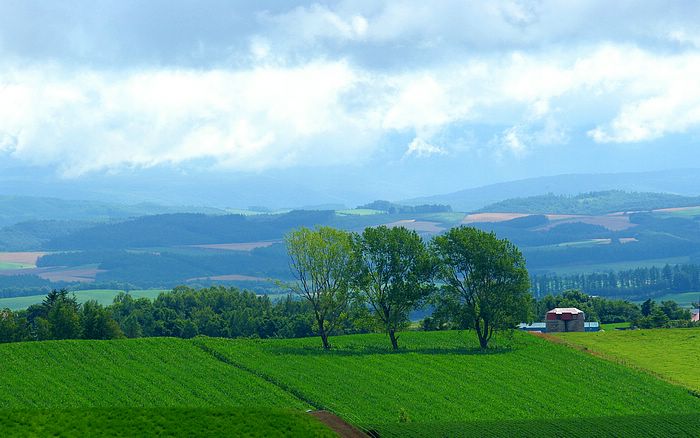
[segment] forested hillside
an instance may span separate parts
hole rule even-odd
[[[574,196],[583,192],[597,192],[611,190],[622,190],[630,192],[650,192],[673,193],[689,196],[700,196],[700,171],[696,169],[675,169],[663,171],[596,174],[568,174],[530,178],[487,185],[444,194],[410,199],[402,202],[410,205],[429,204],[447,204],[457,211],[474,211],[482,209],[487,205],[508,199],[538,196],[544,193],[552,193],[559,195]]]
[[[617,190],[585,193],[572,196],[564,195],[548,194],[522,198],[513,198],[491,204],[480,209],[481,212],[510,212],[536,214],[568,214],[595,215],[620,212],[648,211],[658,209],[696,206],[700,205],[700,197],[690,197],[663,193],[637,192],[628,192]]]

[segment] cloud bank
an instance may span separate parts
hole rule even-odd
[[[105,35],[90,27],[89,17],[76,17],[66,39],[58,41],[56,52],[0,31],[0,155],[32,164],[56,166],[63,175],[76,176],[95,171],[203,162],[224,169],[255,171],[304,165],[325,165],[365,162],[388,144],[404,159],[427,159],[464,151],[446,139],[478,131],[476,140],[496,158],[523,156],[534,150],[573,142],[600,145],[639,144],[673,135],[695,135],[700,125],[700,28],[693,21],[697,8],[692,3],[663,11],[667,20],[657,20],[664,6],[654,1],[638,5],[625,21],[626,3],[566,2],[565,11],[560,2],[440,2],[436,7],[419,1],[302,4],[282,9],[248,8],[228,15],[214,9],[211,34],[203,33],[196,21],[190,24],[197,43],[173,35],[162,42],[134,23],[145,49],[131,57],[125,55],[130,40],[106,45]],[[225,33],[224,26],[242,18],[251,17],[254,27]],[[596,17],[602,23],[596,30],[587,24]],[[26,20],[52,20],[36,13]],[[165,23],[161,32],[171,36]],[[171,53],[179,47],[180,58]]]

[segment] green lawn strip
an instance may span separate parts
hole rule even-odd
[[[567,333],[555,335],[566,343],[598,354],[605,358],[649,373],[668,381],[685,387],[700,395],[700,328],[690,329],[664,329],[642,330],[610,331],[594,333]]]
[[[159,436],[178,437],[208,436],[263,437],[299,436],[310,437],[333,437],[337,435],[315,418],[303,412],[271,408],[242,408],[140,408],[109,408],[58,410],[10,410],[0,411],[0,435],[4,437],[50,436],[73,437]]]
[[[217,360],[185,340],[162,338],[149,338],[133,340],[96,341],[58,341],[0,344],[0,409],[116,407],[209,407],[250,406],[306,410],[312,407],[290,394],[267,382]]]
[[[527,334],[516,333],[513,348],[496,350],[483,353],[476,348],[475,336],[468,332],[405,332],[400,337],[401,353],[391,353],[387,337],[380,335],[364,335],[333,337],[334,350],[327,352],[320,348],[320,341],[314,338],[291,340],[243,340],[203,339],[198,340],[237,363],[296,390],[313,405],[324,406],[364,429],[376,429],[384,436],[392,434],[402,416],[410,418],[414,428],[441,423],[461,423],[488,420],[547,420],[619,416],[700,413],[700,401],[683,389],[668,384],[648,375]]]
[[[614,330],[618,328],[628,328],[632,325],[631,324],[630,322],[624,322],[620,323],[615,323],[601,324],[601,326],[600,326],[602,330]]]

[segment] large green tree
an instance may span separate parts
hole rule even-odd
[[[366,228],[363,233],[353,238],[354,253],[358,261],[358,273],[355,277],[356,284],[373,309],[375,316],[389,336],[393,349],[398,350],[398,338],[395,333],[408,321],[409,313],[423,302],[431,292],[433,267],[429,254],[422,240],[418,234],[403,227],[393,227],[380,226],[375,228]]]
[[[497,238],[495,234],[482,231],[474,228],[462,226],[452,229],[443,235],[437,236],[433,239],[431,247],[439,261],[438,278],[444,283],[439,299],[450,304],[446,307],[453,309],[455,316],[466,320],[475,331],[482,349],[487,348],[493,334],[501,330],[512,329],[520,322],[529,320],[532,299],[529,292],[529,278],[524,259],[517,247],[507,240]]]
[[[290,261],[290,268],[297,281],[292,286],[293,290],[308,301],[312,308],[318,332],[325,349],[331,349],[328,337],[339,323],[343,314],[347,308],[350,297],[350,289],[352,276],[355,270],[353,261],[351,237],[349,233],[329,227],[319,227],[313,230],[303,227],[288,234],[285,239]]]
[[[70,295],[66,289],[62,289],[58,291],[53,290],[47,294],[41,305],[33,306],[28,309],[28,313],[34,329],[35,336],[38,340],[51,339],[77,339],[81,337],[80,305],[74,295]]]
[[[117,322],[112,317],[107,309],[94,300],[89,300],[82,305],[81,314],[82,334],[84,339],[99,339],[103,340],[120,338],[124,336]]]

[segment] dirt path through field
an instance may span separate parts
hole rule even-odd
[[[313,411],[308,413],[318,419],[343,438],[367,438],[367,435],[338,416],[330,412],[321,410],[322,411]]]

